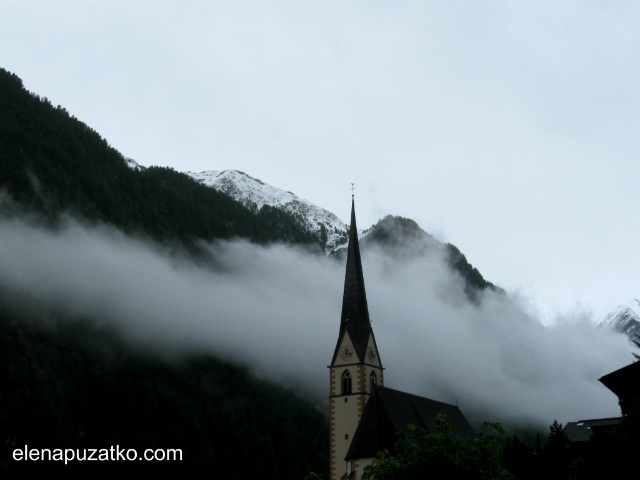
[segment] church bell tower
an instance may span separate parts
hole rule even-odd
[[[369,316],[357,232],[354,200],[352,196],[352,208],[342,308],[339,335],[330,366],[330,480],[339,480],[345,473],[349,474],[359,465],[352,465],[344,461],[366,404],[375,385],[383,385],[383,371]]]

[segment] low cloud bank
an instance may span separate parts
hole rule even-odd
[[[216,260],[216,268],[198,266],[158,247],[124,235],[108,227],[87,227],[71,220],[54,232],[15,218],[0,220],[0,287],[37,300],[39,304],[115,326],[132,342],[164,352],[205,351],[248,365],[257,373],[301,388],[319,398],[327,396],[328,366],[337,339],[345,265],[286,246],[257,246],[243,241],[221,242],[206,246]],[[597,381],[599,377],[632,362],[631,345],[625,337],[595,328],[589,320],[577,314],[548,329],[524,314],[516,299],[493,293],[485,293],[479,306],[467,302],[460,279],[449,271],[436,251],[412,261],[393,261],[374,250],[362,256],[370,313],[385,372],[385,385],[446,402],[456,402],[470,416],[513,424],[549,425],[555,418],[561,421],[620,415],[616,397]]]

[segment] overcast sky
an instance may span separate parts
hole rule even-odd
[[[0,66],[22,77],[26,88],[59,104],[100,133],[124,155],[143,165],[170,166],[180,171],[236,169],[301,196],[348,220],[351,182],[356,184],[359,227],[367,227],[388,213],[412,218],[431,234],[457,245],[488,280],[529,299],[529,308],[550,323],[556,315],[583,310],[597,317],[640,294],[639,218],[640,140],[640,2],[234,2],[0,1]]]

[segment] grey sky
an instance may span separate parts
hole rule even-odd
[[[640,162],[640,90],[640,4],[636,2],[152,2],[15,2],[1,1],[0,6],[0,65],[21,77],[27,88],[62,106],[103,135],[114,147],[143,165],[167,165],[179,170],[239,169],[270,184],[294,192],[348,220],[350,182],[356,182],[359,226],[367,227],[388,213],[413,218],[427,231],[458,246],[489,280],[530,299],[529,307],[547,321],[577,309],[599,315],[640,294],[640,257],[637,253]]]

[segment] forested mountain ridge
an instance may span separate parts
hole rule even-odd
[[[206,353],[190,353],[171,360],[130,345],[118,332],[102,327],[97,319],[77,316],[50,306],[38,306],[35,297],[21,297],[20,290],[4,284],[0,290],[0,478],[21,478],[59,469],[68,477],[106,472],[126,479],[139,474],[163,478],[197,478],[207,475],[235,478],[301,478],[310,471],[325,472],[328,465],[328,427],[326,417],[314,404],[282,386],[256,377],[245,368],[222,361]],[[55,228],[66,213],[84,221],[109,224],[124,232],[199,254],[199,242],[242,237],[258,243],[285,242],[317,248],[317,238],[290,214],[268,206],[254,213],[231,198],[169,168],[153,167],[134,170],[99,134],[61,108],[25,90],[18,76],[0,69],[0,215],[3,219],[26,218]],[[76,462],[70,465],[49,461],[21,462],[13,460],[13,450],[27,446],[39,448],[107,448],[118,445],[124,448],[182,448],[184,460],[173,462]]]
[[[453,244],[441,242],[420,228],[415,221],[402,217],[388,215],[364,232],[361,243],[363,250],[373,247],[377,247],[383,249],[386,255],[397,258],[411,259],[421,255],[426,255],[434,251],[440,250],[452,271],[456,272],[463,279],[465,292],[470,300],[476,301],[483,290],[487,289],[498,292],[504,292],[503,290],[485,279],[478,270],[469,263],[464,254]]]
[[[25,90],[20,78],[4,70],[0,70],[0,151],[3,159],[0,174],[0,198],[4,208],[23,208],[38,212],[53,220],[62,212],[70,212],[87,219],[109,223],[128,233],[143,233],[157,241],[178,241],[192,249],[199,238],[207,241],[240,237],[259,242],[280,242],[313,245],[319,241],[298,219],[284,211],[266,206],[256,213],[224,194],[200,184],[185,174],[165,167],[129,168],[123,156],[95,131],[60,107],[55,107],[47,100]]]
[[[192,251],[198,251],[198,242],[241,237],[259,243],[280,242],[303,245],[318,251],[330,246],[336,252],[346,241],[346,234],[340,229],[343,225],[334,215],[319,208],[312,209],[294,195],[258,181],[274,197],[273,191],[280,192],[278,198],[262,199],[259,208],[251,208],[251,199],[244,190],[231,195],[231,190],[209,188],[200,175],[181,173],[166,167],[131,168],[122,154],[113,148],[95,131],[59,106],[55,107],[48,100],[26,90],[18,76],[0,68],[0,150],[3,159],[0,174],[0,209],[25,209],[39,214],[54,222],[63,211],[93,221],[106,222],[127,233],[143,234],[158,242],[176,242]],[[380,244],[389,252],[417,239],[428,244],[439,243],[411,220],[400,217],[386,217],[365,233],[371,239],[363,245]],[[493,287],[453,244],[447,244],[449,265],[465,279],[468,294]],[[292,196],[294,209],[281,205],[281,195]],[[243,190],[237,178],[231,177],[235,190]],[[313,220],[307,218],[311,209]]]

